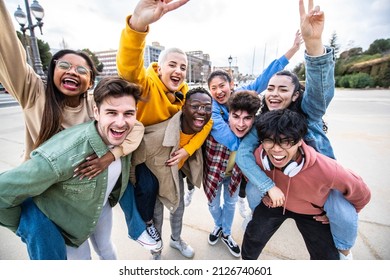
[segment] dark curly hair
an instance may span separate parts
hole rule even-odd
[[[230,97],[228,101],[229,112],[230,111],[241,111],[239,110],[245,111],[250,115],[256,115],[260,107],[261,103],[260,97],[259,96],[255,91],[245,90],[240,90],[233,93]]]
[[[307,122],[304,116],[298,112],[288,109],[279,109],[277,110],[269,111],[265,113],[259,115],[255,122],[255,125],[258,135],[260,142],[266,138],[272,138],[276,142],[280,143],[281,137],[293,139],[295,143],[304,138],[308,130]]]

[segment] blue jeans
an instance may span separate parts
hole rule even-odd
[[[227,176],[218,187],[216,194],[216,196],[213,201],[208,203],[209,210],[214,220],[215,227],[221,227],[222,231],[225,236],[231,235],[231,229],[233,221],[235,210],[236,203],[238,198],[239,187],[232,196],[230,196],[229,189],[229,185],[231,177]],[[222,191],[223,193],[223,205],[221,205],[221,201]]]
[[[65,241],[60,232],[60,229],[49,219],[41,211],[36,205],[30,197],[27,200],[23,202],[21,216],[18,229],[16,233],[26,245],[29,256],[31,260],[67,260]]]
[[[135,189],[133,185],[129,182],[127,187],[121,199],[120,199],[119,203],[125,216],[128,232],[128,236],[134,240],[137,240],[138,238],[146,228],[146,225],[138,211],[137,206],[135,200]]]
[[[332,235],[337,249],[342,250],[347,250],[353,247],[357,238],[358,224],[358,214],[355,208],[350,202],[346,200],[340,191],[336,190],[332,190],[326,201],[324,205],[324,209],[329,220]]]
[[[333,237],[336,248],[340,250],[347,250],[352,248],[356,242],[358,225],[358,215],[356,210],[350,202],[346,200],[340,191],[332,189],[324,205],[324,209],[329,220],[331,232]],[[247,197],[249,206],[252,211],[253,212],[256,207],[261,201],[261,191],[248,181],[246,188]]]
[[[253,213],[256,206],[260,204],[262,197],[262,192],[249,181],[248,180],[246,187],[246,195],[249,207]]]
[[[27,246],[28,253],[31,260],[66,260],[67,258],[65,241],[59,228],[46,216],[42,212],[35,204],[31,198],[28,198],[22,205],[22,211],[19,226],[16,233]],[[129,237],[135,240],[139,237],[146,227],[136,208],[134,196],[134,187],[129,183],[119,203],[124,213],[128,229],[128,233]]]
[[[136,166],[135,170],[136,176],[135,199],[138,210],[144,222],[147,222],[153,220],[154,214],[154,210],[156,202],[159,185],[159,183],[156,177],[150,170],[145,163],[143,163]]]

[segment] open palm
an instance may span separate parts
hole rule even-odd
[[[170,11],[174,10],[187,3],[190,0],[180,0],[176,1],[170,0],[161,0],[157,1],[153,0],[142,0],[138,2],[138,3],[134,11],[133,16],[137,21],[137,26],[146,26],[159,20],[162,16]]]

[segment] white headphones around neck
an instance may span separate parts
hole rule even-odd
[[[302,160],[300,164],[299,164],[295,161],[291,160],[286,166],[282,168],[283,173],[288,176],[292,177],[299,173],[302,169],[304,165],[305,159],[305,155],[302,148],[299,147],[300,151],[302,155]],[[262,148],[260,156],[263,166],[266,171],[270,171],[274,169],[274,167],[272,163],[269,159],[267,154],[265,152]]]

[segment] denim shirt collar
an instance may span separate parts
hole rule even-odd
[[[213,102],[212,106],[219,109],[217,110],[221,111],[219,112],[226,123],[228,123],[229,115],[228,107],[225,105],[223,105],[219,103],[213,99],[212,104]]]

